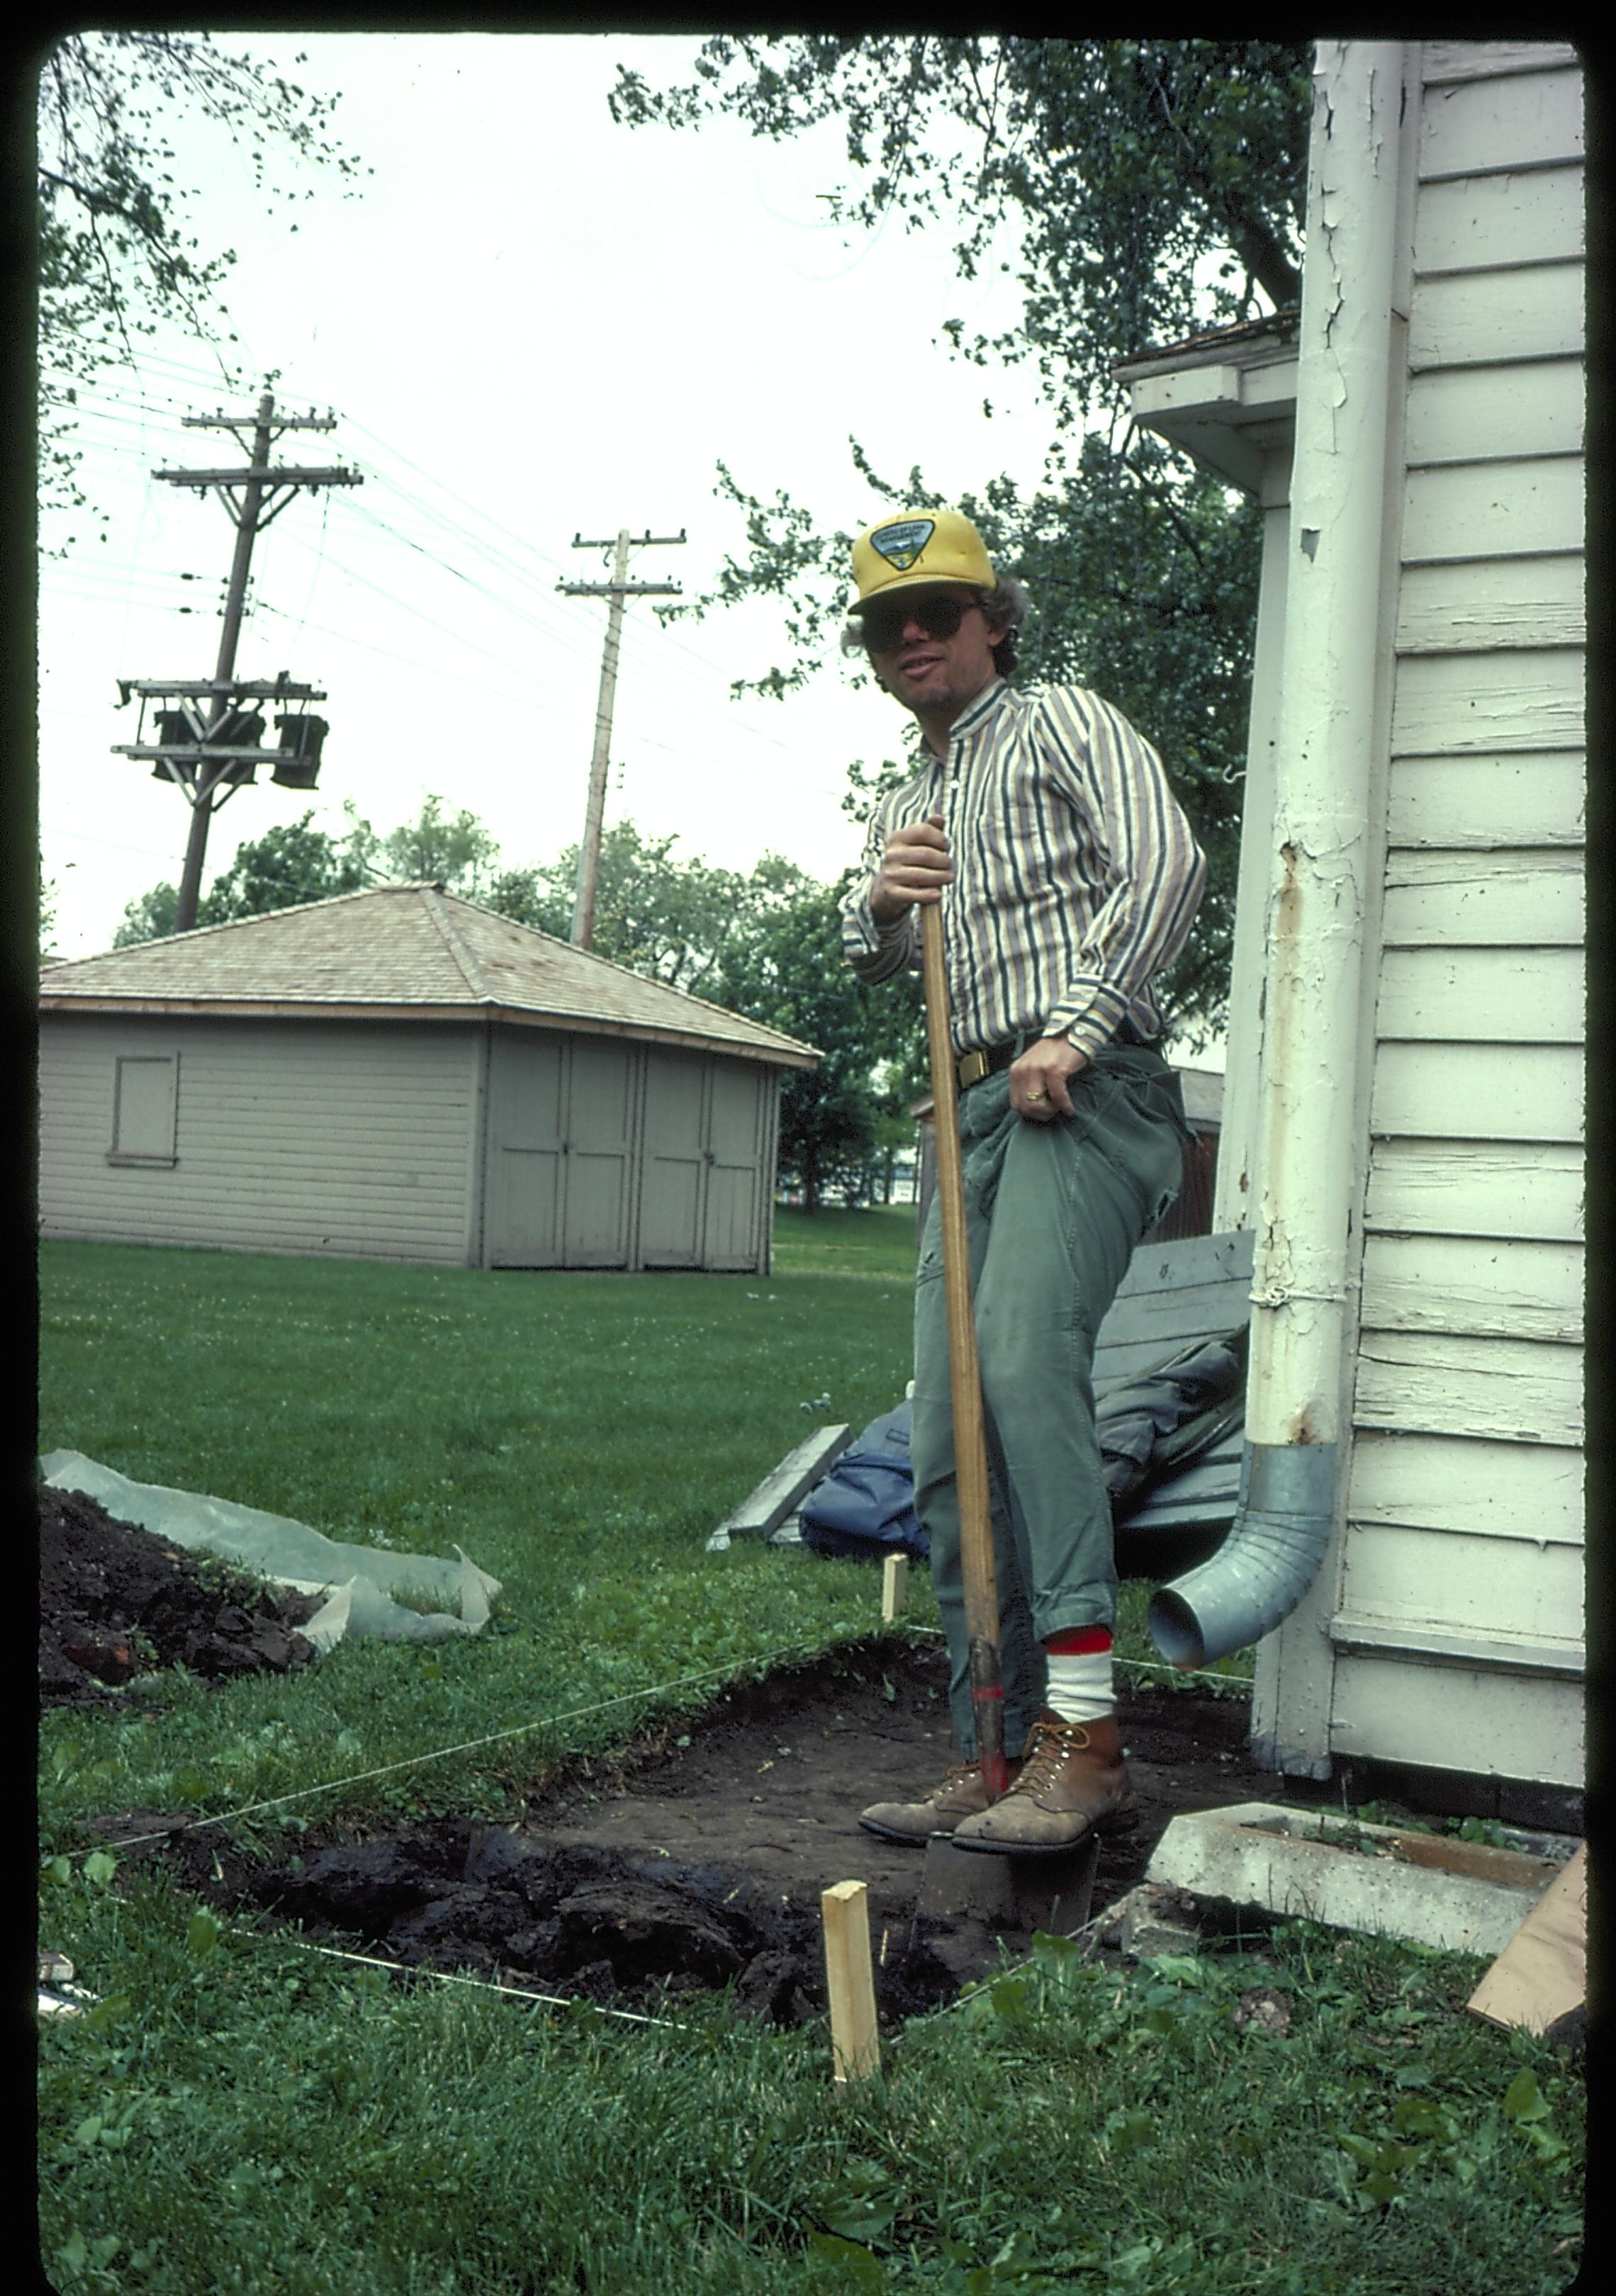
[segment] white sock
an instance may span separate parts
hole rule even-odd
[[[1048,1707],[1064,1721],[1085,1725],[1103,1718],[1114,1710],[1112,1652],[1108,1651],[1077,1654],[1046,1653],[1047,1678],[1046,1699]]]

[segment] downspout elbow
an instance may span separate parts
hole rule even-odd
[[[1215,1555],[1153,1595],[1147,1622],[1154,1644],[1169,1662],[1180,1669],[1197,1668],[1259,1641],[1290,1615],[1310,1587],[1318,1571],[1334,1521],[1338,1447],[1333,1444],[1246,1445],[1235,1516],[1226,1541]]]

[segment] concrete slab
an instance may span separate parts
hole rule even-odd
[[[1498,1955],[1578,1845],[1569,1837],[1510,1833],[1505,1849],[1396,1827],[1366,1824],[1345,1815],[1252,1803],[1182,1816],[1171,1821],[1151,1858],[1144,1879],[1211,1901],[1489,1956]]]

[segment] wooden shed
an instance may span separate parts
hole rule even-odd
[[[1215,1228],[1255,1232],[1249,1449],[1331,1451],[1331,1530],[1317,1580],[1259,1650],[1252,1737],[1275,1767],[1324,1777],[1341,1757],[1578,1790],[1583,1778],[1583,1105],[1584,292],[1582,70],[1561,42],[1322,42],[1318,47],[1301,311],[1129,360],[1123,369],[1138,417],[1265,504],[1266,524]]]
[[[423,884],[388,886],[45,968],[40,988],[40,1223],[45,1234],[488,1267],[767,1271],[781,1076],[819,1057],[789,1037]]]

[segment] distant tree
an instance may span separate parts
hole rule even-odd
[[[797,865],[777,855],[767,854],[750,873],[715,868],[700,857],[677,857],[677,835],[646,837],[631,820],[612,824],[603,835],[593,939],[594,953],[682,990],[712,998],[729,947],[752,920],[787,901],[811,882]],[[564,940],[571,935],[578,856],[575,844],[547,865],[504,872],[495,878],[485,898],[488,906]]]
[[[217,293],[236,254],[230,249],[206,250],[190,227],[191,203],[202,194],[177,179],[174,169],[193,164],[176,148],[204,121],[203,134],[222,132],[246,154],[261,201],[293,197],[277,180],[275,165],[285,156],[316,164],[352,193],[358,186],[361,165],[326,133],[338,99],[314,95],[250,57],[224,54],[205,32],[157,29],[75,31],[50,50],[40,75],[37,108],[41,358],[41,455],[47,500],[82,504],[71,413],[80,387],[134,357],[134,341],[172,322],[205,343],[217,344],[225,310]]]
[[[494,880],[499,852],[497,842],[480,818],[466,808],[449,817],[440,795],[429,794],[415,821],[400,825],[380,840],[375,849],[384,873],[397,881],[438,882],[449,891],[467,899],[481,900]]]
[[[122,921],[114,934],[111,947],[116,949],[168,937],[174,933],[178,898],[176,886],[165,880],[127,905]]]
[[[914,1070],[918,1002],[906,980],[869,988],[855,978],[843,957],[836,890],[808,881],[783,902],[754,916],[728,947],[714,996],[727,1008],[815,1046],[824,1056],[816,1070],[791,1070],[782,1092],[779,1148],[780,1171],[801,1185],[806,1210],[816,1210],[833,1192],[855,1203],[866,1196],[888,1101],[876,1078],[883,1068],[910,1076]]]
[[[43,855],[40,851],[37,863],[38,912],[37,948],[40,962],[49,962],[55,956],[54,939],[58,909],[59,890],[55,879],[45,877]]]
[[[260,839],[243,843],[199,905],[198,925],[222,923],[362,890],[366,879],[363,862],[340,841],[312,827],[312,809],[293,824],[274,826]]]

